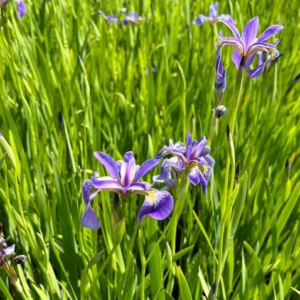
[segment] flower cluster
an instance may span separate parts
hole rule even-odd
[[[171,169],[175,169],[178,174],[180,174],[185,170],[189,171],[188,178],[189,182],[194,185],[201,184],[204,195],[205,194],[208,182],[210,178],[214,164],[214,159],[209,155],[210,151],[210,147],[206,147],[207,141],[206,137],[202,137],[197,141],[192,139],[191,135],[188,131],[186,138],[186,145],[184,148],[183,143],[179,142],[174,144],[171,140],[169,146],[165,146],[156,156],[156,158],[160,158],[170,154],[175,156],[170,159],[165,159],[162,167],[162,171],[159,177],[155,177],[154,180],[160,182],[164,179],[165,185],[174,185],[171,174]]]
[[[94,229],[99,228],[100,224],[90,204],[91,200],[101,191],[110,191],[118,194],[121,199],[125,199],[134,194],[140,194],[145,196],[145,200],[138,214],[138,221],[140,222],[143,217],[148,215],[157,220],[163,220],[169,216],[173,209],[173,198],[169,192],[165,191],[160,191],[153,189],[149,183],[145,182],[141,182],[141,178],[159,164],[160,160],[158,159],[149,159],[140,166],[136,165],[132,152],[128,152],[124,154],[124,161],[114,161],[112,157],[105,153],[101,152],[94,152],[95,156],[108,172],[110,176],[98,177],[98,173],[94,173],[92,178],[84,181],[82,191],[83,189],[83,197],[86,205],[86,209],[82,217],[81,222],[83,226]]]

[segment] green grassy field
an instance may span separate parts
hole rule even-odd
[[[176,0],[88,1],[26,1],[27,13],[23,19],[18,19],[16,2],[9,3],[1,17],[0,46],[0,131],[7,143],[1,142],[0,199],[0,216],[7,244],[15,244],[15,253],[28,256],[25,264],[14,266],[21,284],[15,288],[4,270],[0,268],[0,299],[155,299],[159,300],[182,299],[236,299],[300,299],[300,195],[299,100],[300,84],[294,79],[300,71],[299,1],[219,1],[219,12],[232,15],[240,32],[251,18],[258,15],[260,22],[259,35],[270,25],[281,24],[285,28],[275,36],[281,41],[276,48],[283,54],[272,68],[270,64],[260,77],[252,80],[245,72],[232,140],[235,151],[235,161],[230,158],[225,126],[230,123],[234,109],[234,93],[237,70],[231,60],[232,48],[223,47],[222,58],[227,74],[227,85],[222,104],[228,108],[227,115],[219,119],[212,134],[210,130],[216,101],[214,92],[216,55],[215,44],[217,38],[211,24],[196,26],[191,23],[199,14],[208,15],[210,2]],[[113,193],[101,192],[91,203],[102,226],[97,230],[83,228],[80,222],[85,206],[82,196],[82,183],[96,171],[103,177],[107,172],[94,157],[94,151],[106,152],[116,160],[123,159],[124,152],[133,151],[138,164],[155,156],[170,140],[185,142],[187,130],[191,132],[194,140],[206,135],[215,164],[205,197],[200,186],[190,186],[183,200],[174,191],[174,202],[183,201],[183,209],[176,228],[176,241],[172,237],[172,215],[161,222],[147,217],[139,224],[136,218],[145,198],[140,195],[131,196],[127,201],[126,229],[120,244],[116,243],[112,223]],[[147,19],[139,24],[109,25],[96,11],[117,14],[123,6]],[[153,175],[159,174],[159,166],[142,179],[151,183]],[[224,24],[216,23],[226,37],[232,35]],[[232,181],[238,162],[240,167],[239,177]],[[217,286],[216,295],[210,291],[215,282]],[[288,159],[290,170],[285,167]],[[58,119],[60,112],[64,121]]]

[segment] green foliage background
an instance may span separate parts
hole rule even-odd
[[[144,199],[140,197],[129,199],[126,233],[120,246],[115,247],[112,236],[111,215],[112,194],[101,192],[92,203],[103,226],[98,232],[82,228],[80,219],[85,207],[81,193],[82,182],[96,171],[104,176],[105,172],[93,155],[93,151],[103,151],[120,160],[125,152],[132,150],[139,164],[155,155],[171,139],[185,141],[186,131],[191,129],[194,138],[209,137],[213,109],[216,104],[213,88],[215,75],[215,35],[209,23],[198,28],[191,23],[198,14],[208,15],[210,1],[149,1],[65,1],[26,1],[27,14],[21,21],[17,17],[15,3],[10,2],[1,18],[0,43],[0,130],[11,147],[17,164],[15,168],[8,154],[0,172],[0,220],[4,225],[7,242],[16,245],[16,254],[26,254],[28,259],[24,266],[16,268],[24,291],[20,294],[11,286],[5,272],[0,270],[0,294],[3,299],[11,299],[9,293],[20,299],[141,299],[141,261],[154,251],[146,270],[144,291],[145,299],[199,299],[208,292],[216,279],[220,218],[220,203],[223,194],[227,152],[226,126],[231,114],[236,70],[231,60],[232,49],[224,48],[223,59],[228,78],[223,104],[228,107],[228,115],[220,119],[213,136],[209,141],[216,164],[207,194],[203,196],[200,186],[190,188],[179,226],[176,253],[170,253],[167,236],[162,235],[158,248],[153,248],[169,222],[147,220],[138,225],[137,214]],[[281,40],[277,48],[283,55],[274,67],[269,69],[258,79],[251,79],[245,74],[234,137],[236,160],[240,165],[239,188],[229,221],[236,228],[217,292],[217,299],[299,299],[300,286],[299,121],[299,83],[292,80],[300,72],[299,1],[220,1],[219,12],[231,14],[241,30],[253,16],[260,16],[260,34],[270,25],[281,24],[286,28],[276,36]],[[117,14],[121,6],[137,12],[147,20],[137,26],[109,26],[97,11]],[[288,179],[284,168],[287,157],[292,165]],[[226,36],[230,31],[220,22],[217,26]],[[150,182],[153,175],[160,171],[158,167],[146,179]],[[59,124],[58,112],[63,114],[64,124]],[[78,53],[82,59],[84,67],[76,62]]]

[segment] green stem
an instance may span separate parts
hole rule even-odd
[[[228,147],[228,151],[226,164],[224,189],[223,198],[221,204],[221,220],[219,236],[218,257],[217,280],[217,284],[219,283],[225,262],[228,251],[227,247],[225,247],[225,253],[223,254],[225,227],[228,222],[225,223],[225,213],[227,205],[228,199],[228,189],[229,191],[229,195],[232,191],[234,186],[235,170],[235,161],[231,161],[230,152],[230,147]],[[244,69],[244,65],[242,62],[237,73],[235,85],[233,111],[231,115],[230,121],[230,125],[229,127],[231,131],[231,136],[233,137],[236,119],[237,111],[239,104],[241,94],[243,78]],[[228,231],[225,240],[226,245],[228,241]],[[232,163],[232,172],[230,177],[230,166]],[[230,221],[227,229],[230,230]],[[229,182],[229,177],[230,179],[230,185]]]
[[[232,136],[233,136],[234,132],[236,117],[238,107],[241,94],[243,78],[244,70],[244,66],[242,62],[238,70],[235,83],[234,97],[234,101],[233,112],[231,115],[230,124],[230,128]]]

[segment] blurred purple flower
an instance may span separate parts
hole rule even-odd
[[[204,195],[205,194],[208,182],[210,178],[214,164],[214,159],[209,155],[210,151],[210,147],[206,147],[207,141],[205,137],[200,138],[199,141],[192,140],[191,134],[188,131],[186,141],[186,147],[184,147],[182,143],[179,142],[174,145],[171,141],[170,146],[166,146],[157,154],[155,158],[160,158],[169,154],[172,154],[179,159],[175,160],[170,159],[164,162],[165,166],[169,166],[173,168],[180,174],[185,169],[189,170],[188,180],[191,184],[196,185],[201,184]]]
[[[7,247],[4,248],[6,249],[1,249],[0,254],[0,267],[4,266],[3,265],[3,261],[4,259],[8,259],[10,256],[14,254],[15,248],[15,244],[12,245]]]
[[[93,229],[99,228],[100,224],[90,205],[91,200],[101,191],[110,191],[118,194],[121,198],[125,198],[133,194],[140,194],[146,196],[145,200],[138,215],[138,221],[140,222],[143,217],[148,215],[157,220],[163,220],[169,216],[173,209],[173,198],[167,191],[161,191],[151,188],[151,185],[146,182],[141,182],[141,178],[159,164],[159,159],[149,159],[140,166],[136,165],[132,152],[128,152],[124,154],[124,161],[114,161],[112,157],[102,152],[95,152],[94,155],[106,169],[110,176],[106,176],[98,178],[98,173],[94,173],[92,179],[85,180],[82,188],[84,201],[87,206],[81,220],[81,224],[86,227]]]
[[[26,13],[26,7],[24,2],[20,0],[13,0],[17,3],[18,7],[17,9],[18,13],[18,16],[20,19],[23,18]],[[0,6],[6,7],[5,6],[11,1],[9,0],[0,0]]]
[[[138,24],[139,21],[144,22],[146,19],[144,17],[138,16],[138,13],[136,12],[131,12],[124,18],[123,23],[124,25],[128,25],[129,23]]]
[[[205,22],[209,22],[212,24],[214,24],[219,21],[225,20],[234,24],[236,24],[235,23],[231,16],[227,14],[222,14],[218,16],[218,2],[214,2],[216,3],[210,5],[210,12],[209,17],[202,15],[201,14],[194,19],[193,24],[196,25],[200,26],[204,24]]]
[[[221,56],[221,50],[223,46],[229,46],[234,48],[232,59],[236,67],[239,68],[241,63],[242,63],[247,71],[248,75],[252,78],[259,77],[264,70],[266,65],[276,59],[280,54],[278,50],[274,48],[279,42],[278,38],[273,44],[266,43],[265,41],[276,34],[283,29],[283,25],[273,25],[269,27],[257,38],[256,37],[258,31],[259,23],[259,18],[255,17],[249,21],[244,30],[241,36],[238,30],[233,23],[223,20],[221,21],[227,25],[232,32],[234,37],[224,37],[221,30],[219,36],[219,40],[216,44],[217,56]],[[247,70],[253,62],[256,54],[262,52],[267,52],[269,56],[267,60],[258,65],[259,66],[252,70]]]
[[[118,17],[112,14],[106,15],[101,11],[99,9],[98,14],[100,14],[107,22],[107,24],[111,25],[113,23],[117,25],[118,25]]]

